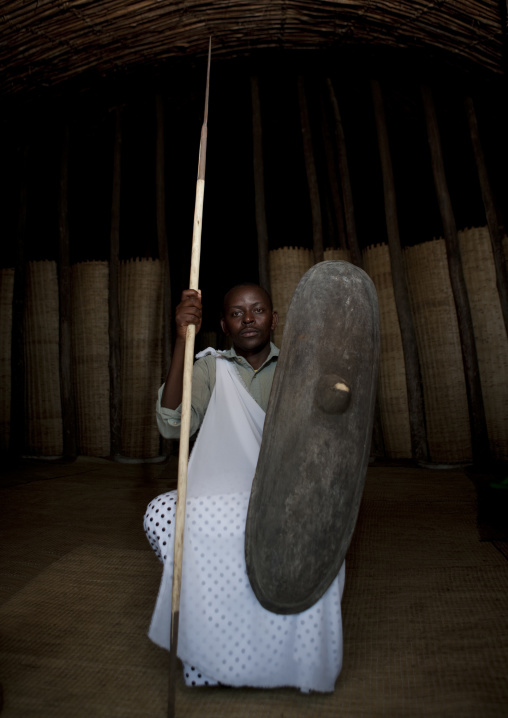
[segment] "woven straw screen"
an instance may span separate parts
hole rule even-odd
[[[405,257],[408,285],[413,313],[422,373],[429,450],[432,461],[447,463],[466,462],[471,460],[472,454],[468,407],[459,333],[453,296],[449,278],[444,239],[440,239],[405,249]]]
[[[59,310],[57,264],[51,261],[29,262],[27,269],[27,275],[24,328],[25,332],[25,410],[28,452],[33,455],[48,456],[62,455],[63,447],[59,364]]]
[[[0,450],[8,449],[10,432],[11,386],[11,344],[13,291],[14,283],[14,268],[0,269]]]
[[[394,294],[389,249],[386,244],[368,247],[363,254],[364,268],[374,282],[378,296],[380,319],[380,362],[378,392],[378,397],[385,448],[387,456],[395,458],[410,458],[412,455],[404,357],[399,323]]]
[[[94,456],[108,456],[110,452],[110,421],[109,400],[110,382],[109,377],[108,294],[109,267],[107,262],[85,262],[72,266],[72,328],[73,374],[76,404],[78,450],[80,454]]]
[[[350,254],[350,250],[338,249],[333,249],[329,248],[324,250],[324,260],[327,261],[331,260],[338,261],[344,261],[351,262]]]
[[[471,309],[485,411],[489,442],[493,456],[499,459],[508,459],[508,342],[496,282],[496,274],[488,227],[468,229],[458,233],[464,273]]]
[[[294,292],[301,278],[313,264],[313,251],[303,248],[286,247],[270,251],[269,263],[270,267],[270,280],[274,310],[278,311],[278,324],[273,335],[273,342],[280,347],[283,331],[290,302]]]
[[[158,389],[161,383],[162,349],[163,272],[161,263],[157,260],[134,260],[121,263],[119,276],[121,329],[122,333],[121,358],[122,412],[122,450],[125,457],[140,458],[152,458],[159,455],[159,436],[155,416],[155,406]]]

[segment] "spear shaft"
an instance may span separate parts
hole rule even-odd
[[[173,572],[169,680],[168,703],[168,717],[175,718],[175,683],[177,655],[180,597],[181,589],[184,531],[187,488],[187,476],[189,447],[192,381],[195,335],[196,325],[190,324],[187,328],[184,358],[182,404],[177,492],[177,504],[175,522],[174,565]],[[211,37],[209,43],[204,118],[201,133],[195,203],[189,288],[198,291],[202,223],[205,179],[208,110],[211,50]]]

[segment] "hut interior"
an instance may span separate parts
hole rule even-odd
[[[257,281],[270,290],[281,321],[274,341],[280,344],[291,295],[303,273],[318,261],[339,259],[359,264],[374,281],[380,306],[381,354],[377,408],[364,500],[350,553],[351,578],[344,598],[345,668],[333,696],[297,696],[289,691],[189,691],[179,682],[177,699],[186,715],[342,715],[503,716],[508,703],[506,638],[508,421],[508,302],[506,4],[489,0],[395,0],[216,2],[5,0],[0,17],[0,450],[2,458],[2,638],[0,671],[5,716],[163,715],[165,657],[144,638],[160,571],[139,531],[145,502],[174,482],[177,446],[160,440],[154,418],[155,396],[171,362],[172,311],[188,284],[199,142],[203,119],[208,42],[212,47],[206,176],[200,279],[205,317],[196,347],[225,346],[218,322],[224,291],[240,281]]]

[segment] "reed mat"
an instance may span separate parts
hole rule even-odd
[[[360,514],[346,563],[346,588],[342,605],[344,626],[344,666],[333,693],[305,695],[290,689],[268,690],[184,687],[181,669],[177,672],[176,713],[183,718],[316,717],[369,717],[505,718],[508,701],[508,614],[506,607],[508,576],[507,544],[480,541],[476,521],[476,490],[463,470],[434,470],[404,466],[370,465]],[[0,495],[3,520],[0,525],[0,679],[5,694],[2,718],[161,717],[166,715],[168,655],[150,643],[146,634],[162,571],[142,533],[142,517],[147,501],[173,485],[173,465],[127,465],[81,458],[69,466],[27,467],[35,480],[12,475]]]

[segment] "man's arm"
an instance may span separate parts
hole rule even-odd
[[[208,356],[199,360],[194,364],[192,390],[191,409],[191,423],[190,432],[191,436],[197,432],[204,418],[215,382],[215,357]],[[161,402],[164,386],[159,389],[156,411],[157,424],[160,432],[166,438],[178,439],[180,435],[181,417],[181,405],[174,410],[162,407]]]

